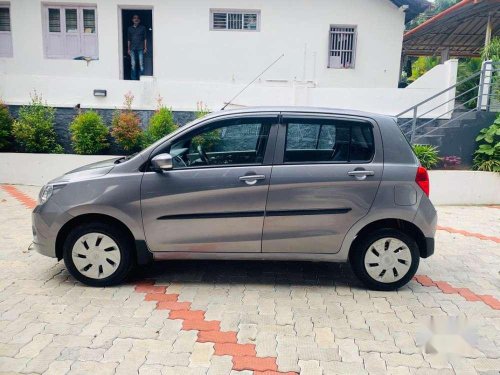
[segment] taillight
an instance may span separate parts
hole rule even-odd
[[[430,190],[430,184],[427,170],[423,167],[418,167],[415,179],[415,181],[422,190],[427,196],[429,196]]]

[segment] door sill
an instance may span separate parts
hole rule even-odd
[[[154,260],[236,260],[259,260],[282,261],[306,261],[329,262],[343,262],[347,261],[347,257],[343,257],[338,253],[335,254],[313,253],[234,253],[222,252],[218,253],[210,252],[154,252],[153,254]]]

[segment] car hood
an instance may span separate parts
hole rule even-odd
[[[63,183],[73,181],[81,180],[98,177],[105,175],[111,171],[115,166],[115,161],[121,158],[119,156],[114,158],[86,165],[70,171],[61,176],[50,181],[49,183]]]

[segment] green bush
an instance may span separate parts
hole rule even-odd
[[[153,115],[150,119],[148,127],[145,131],[143,135],[143,147],[147,147],[158,140],[176,130],[178,126],[175,124],[172,111],[168,108],[164,106],[160,106]]]
[[[12,131],[17,145],[20,150],[24,152],[37,153],[63,153],[63,147],[57,143],[57,137],[54,127],[55,113],[55,109],[44,104],[41,96],[35,92],[31,97],[31,104],[21,107],[18,115],[18,119],[14,121]]]
[[[12,139],[12,129],[13,119],[10,114],[7,106],[0,100],[0,150],[4,150],[8,149],[11,143]]]
[[[410,78],[409,76],[407,81],[412,82],[416,80],[439,64],[439,58],[435,57],[422,56],[418,58],[413,62],[412,67],[412,73]]]
[[[485,60],[492,60],[497,62],[500,61],[500,37],[496,36],[496,37],[492,38],[489,44],[485,46],[482,52],[482,59]]]
[[[413,145],[413,149],[422,166],[427,169],[431,169],[437,165],[439,161],[438,152],[437,147],[430,145],[418,144]]]
[[[111,135],[115,138],[116,142],[126,151],[133,151],[140,146],[142,135],[142,130],[140,124],[141,122],[139,116],[132,109],[133,96],[130,92],[125,95],[125,109],[116,111],[114,115],[113,114]]]
[[[481,130],[476,139],[478,147],[474,154],[473,168],[481,171],[500,172],[500,116],[499,114],[493,124],[489,127]]]
[[[457,104],[463,103],[464,108],[468,108],[471,109],[477,107],[477,97],[479,90],[478,86],[480,82],[480,77],[479,75],[474,78],[467,81],[457,86],[456,91],[457,100]],[[461,58],[459,60],[457,76],[457,82],[461,82],[481,70],[482,64],[482,60],[479,58]]]
[[[108,130],[101,117],[98,113],[92,110],[90,110],[78,114],[74,119],[69,128],[71,134],[72,146],[74,150],[77,154],[97,154],[108,147],[109,145],[107,141]]]

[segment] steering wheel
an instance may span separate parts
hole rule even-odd
[[[197,147],[197,151],[201,158],[203,162],[209,165],[210,163],[208,156],[204,150],[202,149],[201,145],[198,145]]]
[[[174,161],[175,160],[179,163],[184,167],[188,167],[188,166],[184,160],[183,160],[181,156],[178,155],[174,157]]]

